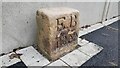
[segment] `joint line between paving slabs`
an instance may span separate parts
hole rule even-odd
[[[98,54],[99,52],[96,54],[92,56],[89,55],[84,52],[83,52],[78,49],[79,51],[92,58],[94,56]],[[102,51],[101,49],[100,53]],[[97,57],[96,56],[96,58],[97,58]]]
[[[90,57],[92,57],[96,55],[91,56],[82,51],[78,49],[79,51]],[[87,43],[88,44],[91,42]],[[100,52],[102,51],[101,49]],[[99,52],[96,54],[97,55]],[[93,43],[93,42],[92,41],[92,43]],[[86,44],[85,43],[85,45],[86,45]]]
[[[20,57],[17,58],[19,59],[24,63]],[[14,53],[17,55],[16,50]]]
[[[79,47],[85,46],[85,45],[90,43],[90,41],[88,41],[87,43],[84,44],[84,45],[80,45],[80,44],[78,44]],[[84,39],[81,39],[79,42],[82,42],[82,40],[84,40]],[[86,39],[85,39],[86,40]]]
[[[68,64],[64,61],[65,60],[60,59],[60,60],[66,64],[71,68],[73,68]]]
[[[82,51],[81,52],[78,48],[78,52],[79,51],[90,57],[93,57],[89,55]]]
[[[46,65],[41,68],[44,68],[51,64],[52,62],[51,62]],[[52,61],[54,62],[56,61]]]

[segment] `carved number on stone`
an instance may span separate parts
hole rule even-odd
[[[66,17],[68,16],[57,19],[57,29],[58,33],[57,38],[57,47],[55,47],[55,49],[58,48],[62,47],[68,44],[68,43],[72,43],[73,41],[77,41],[77,34],[76,30],[77,20],[77,16],[76,15],[72,15],[68,17]]]

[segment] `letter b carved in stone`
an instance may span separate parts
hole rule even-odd
[[[38,46],[40,51],[42,51],[42,53],[46,55],[49,59],[53,60],[57,59],[64,54],[65,54],[72,50],[77,46],[77,42],[79,27],[79,11],[75,10],[76,9],[66,8],[43,8],[45,9],[41,9],[37,11],[37,16],[36,16],[38,28]]]

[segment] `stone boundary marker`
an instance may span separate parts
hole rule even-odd
[[[75,49],[77,45],[78,32],[80,28],[79,21],[79,11],[71,8],[60,7],[58,8],[44,8],[37,10],[36,14],[36,18],[38,27],[38,46],[40,51],[45,55],[46,55],[47,58],[51,60],[55,60],[57,59],[64,54],[65,54]]]

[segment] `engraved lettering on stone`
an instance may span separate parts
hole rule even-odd
[[[77,19],[76,15],[70,15],[72,16],[67,16],[56,19],[57,21],[57,29],[58,35],[56,36],[57,38],[56,37],[57,41],[57,47],[55,49],[65,46],[72,42],[77,40],[77,34],[75,30],[76,29],[77,21],[76,17]]]

